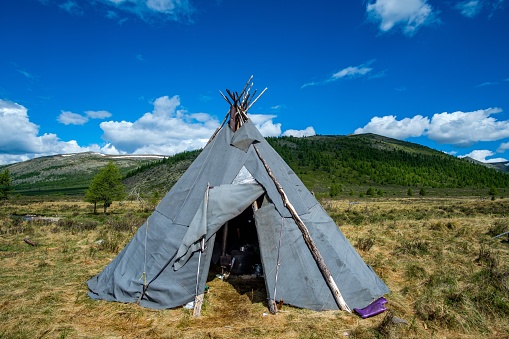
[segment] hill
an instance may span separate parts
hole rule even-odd
[[[144,155],[138,156],[106,155],[98,153],[87,152],[85,153],[79,153],[49,156],[42,157],[5,166],[3,167],[9,170],[17,193],[26,194],[53,194],[57,193],[78,194],[82,194],[89,185],[91,180],[97,173],[98,169],[106,165],[109,161],[113,161],[120,169],[124,175],[148,162],[152,162],[156,159],[162,159],[164,156]]]
[[[509,187],[509,175],[501,170],[507,170],[507,166],[497,167],[475,162],[468,159],[460,159],[421,145],[389,138],[373,134],[361,134],[345,136],[316,136],[304,138],[289,137],[267,138],[268,141],[298,175],[307,187],[318,195],[339,196],[348,196],[369,194],[380,195],[407,195],[412,188],[419,192],[422,188],[432,195],[486,195],[489,188],[497,188],[502,195]],[[17,192],[24,194],[45,193],[82,193],[98,169],[111,160],[117,164],[125,177],[124,182],[129,190],[135,188],[144,196],[161,196],[168,191],[198,155],[200,150],[190,152],[185,152],[169,157],[159,157],[106,156],[93,153],[87,153],[39,158],[7,166],[11,174]]]
[[[410,187],[439,191],[455,192],[470,195],[472,190],[482,190],[492,187],[509,189],[509,175],[485,166],[451,156],[425,146],[372,134],[361,134],[346,136],[316,136],[305,138],[284,137],[268,139],[277,152],[282,156],[308,187],[316,192],[328,192],[332,195],[344,195],[345,191],[353,190],[357,195],[370,187],[377,187],[379,192],[386,194],[397,191],[401,193],[403,189]]]
[[[509,173],[509,161],[499,162],[494,162],[486,163],[473,159],[469,157],[465,157],[464,159],[473,163],[482,165],[496,170],[505,173]]]

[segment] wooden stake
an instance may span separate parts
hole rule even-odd
[[[297,213],[295,209],[289,200],[281,185],[279,183],[273,174],[268,165],[261,155],[256,145],[252,144],[258,156],[275,185],[282,199],[285,206],[289,211],[302,234],[305,242],[317,264],[326,282],[332,293],[334,298],[340,309],[351,313],[350,309],[343,298],[333,278],[331,273],[323,259],[307,228]]]
[[[195,299],[193,311],[193,316],[195,317],[199,317],[201,313],[201,309],[203,304],[204,299],[204,295],[203,293],[196,296]]]
[[[28,238],[25,238],[23,239],[25,243],[30,244],[28,245],[33,246],[35,247],[39,245],[37,243],[33,241]]]

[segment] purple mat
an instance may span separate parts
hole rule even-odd
[[[374,301],[369,305],[362,309],[354,308],[354,311],[359,314],[362,318],[368,318],[375,315],[379,314],[385,311],[386,309],[384,305],[387,301],[384,297],[380,297],[380,298]]]

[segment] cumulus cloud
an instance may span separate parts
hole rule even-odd
[[[172,97],[166,96],[155,99],[153,111],[144,114],[134,122],[126,121],[103,121],[100,126],[104,133],[102,138],[109,143],[110,147],[121,153],[134,154],[156,154],[171,155],[180,152],[204,147],[209,139],[220,123],[217,118],[207,113],[190,113],[181,107],[180,97],[177,95]],[[259,114],[248,114],[250,119],[265,137],[276,137],[282,134],[281,123],[273,122],[277,115]],[[290,130],[283,135],[307,136],[316,134],[311,126],[302,131]]]
[[[109,112],[104,110],[99,110],[101,111],[85,111],[85,113],[88,118],[95,119],[103,119],[111,117],[113,115]]]
[[[497,150],[498,153],[503,153],[507,150],[509,149],[509,142],[504,143],[500,144],[500,145]]]
[[[85,111],[85,115],[80,114],[68,111],[61,111],[61,114],[57,117],[57,121],[65,125],[83,125],[87,123],[91,119],[103,119],[111,117],[111,113],[107,111],[102,110],[100,111]]]
[[[80,147],[75,140],[67,141],[60,140],[55,134],[47,133],[39,136],[39,126],[30,121],[25,107],[16,103],[0,99],[0,164],[3,164],[27,160],[37,156],[65,153],[72,153],[99,150],[99,146],[95,145],[87,147]]]
[[[508,160],[501,158],[495,158],[487,159],[485,158],[490,157],[494,155],[493,151],[487,150],[475,150],[463,156],[457,156],[460,158],[469,157],[475,160],[486,163],[504,162]]]
[[[122,152],[137,154],[152,153],[168,155],[187,150],[203,147],[219,124],[217,118],[205,113],[190,113],[180,107],[180,96],[164,96],[154,100],[154,111],[146,113],[134,122],[124,121],[110,121],[102,122],[100,126],[104,133],[102,138],[113,145],[116,149]]]
[[[374,1],[369,1],[366,8],[368,19],[379,24],[380,31],[387,32],[395,28],[400,28],[405,35],[412,36],[417,32],[420,27],[431,24],[436,21],[436,13],[432,7],[427,2],[427,0],[376,0]]]
[[[79,114],[68,111],[61,111],[61,114],[57,117],[57,121],[65,125],[84,125],[88,120],[88,118]]]
[[[411,118],[405,118],[397,121],[396,116],[391,115],[389,116],[380,117],[374,116],[367,125],[361,128],[357,128],[353,134],[370,133],[378,134],[397,139],[405,139],[409,137],[416,137],[420,136],[429,128],[430,122],[429,118],[418,115]]]
[[[275,115],[253,114],[249,114],[249,117],[264,137],[276,137],[281,135],[281,123],[274,123],[272,120],[277,117]]]
[[[353,79],[367,76],[374,69],[370,65],[375,61],[373,60],[366,63],[356,66],[351,66],[344,68],[341,70],[332,74],[329,78],[323,81],[313,82],[308,82],[301,86],[301,88],[312,86],[319,85],[332,82],[337,81],[341,79]],[[381,77],[386,73],[383,72],[376,75],[372,77],[378,78]]]
[[[91,151],[114,155],[129,154],[155,154],[170,155],[187,150],[197,149],[205,146],[211,135],[219,125],[217,118],[207,113],[190,113],[181,107],[179,96],[163,96],[153,101],[153,110],[144,114],[134,122],[126,121],[104,121],[99,125],[103,131],[104,147],[94,144],[84,147],[80,146],[76,140],[64,141],[60,140],[56,134],[48,133],[39,136],[39,126],[31,122],[24,106],[8,101],[0,100],[0,164],[23,161],[40,156]],[[281,124],[273,121],[277,115],[249,114],[250,118],[264,136],[281,136]],[[84,115],[63,110],[58,119],[63,123],[70,124],[77,124],[84,123],[90,119],[102,119],[112,115],[106,111],[86,111]],[[313,127],[309,127],[304,130],[288,130],[283,135],[305,136],[315,134]]]
[[[313,127],[312,126],[308,126],[306,129],[302,130],[292,130],[294,129],[286,130],[283,134],[283,136],[304,137],[317,135]]]
[[[509,137],[509,121],[497,121],[492,115],[503,111],[499,108],[490,108],[468,112],[463,112],[459,111],[451,113],[447,112],[436,114],[432,117],[430,126],[427,134],[430,139],[443,144],[447,143],[462,147],[467,147],[472,145],[479,141],[494,141]]]
[[[463,112],[459,111],[451,113],[445,112],[435,114],[430,118],[417,115],[411,118],[406,118],[399,120],[394,116],[375,117],[365,126],[354,131],[355,134],[364,133],[374,133],[398,139],[404,139],[410,137],[417,137],[425,135],[430,139],[442,144],[451,144],[460,147],[467,147],[481,141],[494,141],[509,138],[509,120],[498,120],[491,116],[503,111],[499,108],[490,108],[468,112]]]

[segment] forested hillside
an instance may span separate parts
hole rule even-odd
[[[269,138],[268,141],[296,172],[308,187],[323,191],[325,183],[334,184],[346,188],[350,186],[408,186],[446,189],[471,188],[488,188],[492,187],[509,188],[509,175],[500,172],[482,165],[478,165],[466,160],[460,159],[423,146],[371,134],[347,136],[317,136],[305,138],[286,137],[278,138]]]

